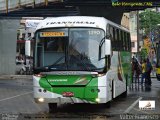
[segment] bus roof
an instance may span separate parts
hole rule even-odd
[[[119,25],[108,20],[103,17],[99,17],[87,16],[67,16],[63,17],[50,17],[43,20],[40,23],[37,27],[37,30],[46,28],[61,27],[90,27],[101,28],[105,30],[106,30],[106,26],[108,23],[119,28],[129,32],[128,30]]]

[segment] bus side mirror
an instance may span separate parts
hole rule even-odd
[[[105,55],[111,55],[111,40],[107,39],[105,39]]]

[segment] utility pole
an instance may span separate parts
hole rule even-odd
[[[48,6],[48,0],[45,0],[45,6]]]
[[[6,12],[8,15],[8,0],[6,0]]]
[[[137,17],[137,53],[139,53],[139,13],[138,9],[136,13]]]

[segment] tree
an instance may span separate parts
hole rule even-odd
[[[140,57],[141,55],[142,59],[146,59],[148,54],[147,51],[147,49],[146,48],[142,48],[140,53]]]
[[[151,31],[158,25],[156,24],[160,24],[160,13],[155,11],[145,10],[145,11],[140,13],[139,15],[140,21],[140,29],[144,30],[145,34],[148,35],[149,35],[150,31]]]

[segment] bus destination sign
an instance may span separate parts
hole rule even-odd
[[[40,37],[54,37],[65,36],[65,33],[63,32],[40,32]]]

